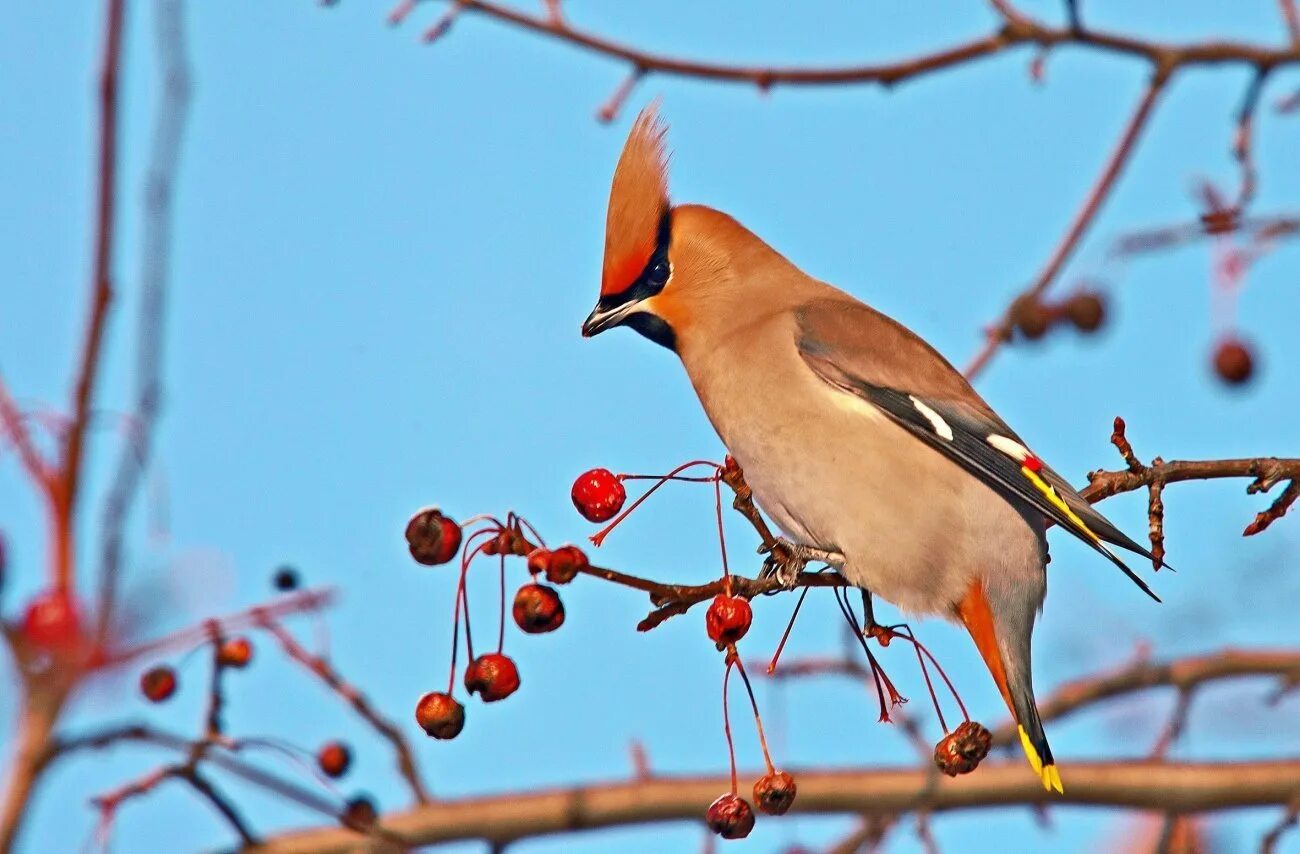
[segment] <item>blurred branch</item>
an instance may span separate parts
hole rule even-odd
[[[935,813],[983,807],[1046,804],[1205,812],[1251,806],[1284,805],[1292,800],[1300,774],[1300,758],[1243,762],[1183,763],[1137,760],[1070,763],[1065,795],[1051,795],[1019,762],[986,764],[977,774],[959,779],[932,776],[924,769],[891,768],[797,772],[800,793],[793,809],[796,813],[862,814],[867,804],[871,814],[895,815],[923,808]],[[465,840],[480,840],[498,844],[549,834],[658,822],[695,821],[717,794],[730,788],[730,775],[703,777],[660,777],[653,780],[591,785],[544,791],[532,790],[438,802],[383,817],[385,826],[414,846]],[[282,834],[248,850],[260,854],[339,854],[356,851],[356,836],[335,828],[316,828]]]
[[[86,432],[96,379],[99,373],[108,308],[113,296],[112,255],[116,221],[116,207],[118,82],[125,0],[108,0],[106,8],[107,19],[99,87],[100,102],[99,149],[97,172],[97,198],[94,261],[91,281],[90,310],[75,382],[70,422],[63,436],[62,456],[52,497],[62,545],[55,557],[56,584],[65,589],[71,588],[74,568],[71,544],[73,515],[79,491]]]
[[[1003,314],[986,332],[984,345],[963,371],[967,378],[973,378],[983,370],[1002,345],[1010,341],[1014,328],[1013,306],[1016,300],[1037,300],[1055,280],[1097,215],[1126,164],[1130,160],[1136,144],[1149,119],[1158,97],[1167,84],[1172,68],[1159,64],[1152,80],[1145,90],[1105,165],[1070,225],[1042,269],[1029,286],[1016,297]]]
[[[135,411],[102,512],[102,538],[96,636],[99,646],[107,641],[116,605],[125,522],[151,456],[154,430],[161,401],[161,369],[168,277],[170,265],[173,188],[188,109],[190,82],[184,28],[183,6],[179,0],[158,0],[156,5],[158,28],[157,48],[162,71],[162,84],[155,119],[154,137],[144,192],[144,229],[137,348]]]
[[[398,769],[410,788],[417,803],[428,803],[430,797],[422,782],[413,753],[398,727],[374,709],[367,697],[343,678],[325,658],[313,654],[306,649],[280,624],[270,614],[258,613],[255,617],[257,625],[275,637],[287,655],[319,678],[335,693],[351,706],[358,715],[390,743],[397,757]]]
[[[1253,677],[1272,677],[1278,679],[1284,691],[1300,686],[1300,650],[1242,650],[1226,649],[1218,652],[1157,662],[1138,660],[1109,672],[1087,676],[1061,685],[1037,705],[1044,723],[1057,720],[1114,698],[1155,688],[1175,687],[1181,696],[1190,696],[1203,684],[1230,679]],[[783,664],[769,676],[774,679],[803,678],[824,675],[838,675],[866,681],[872,674],[854,658],[847,655],[839,658],[807,658]],[[1013,746],[1019,744],[1018,730],[1013,723],[1006,723],[992,730],[993,747]]]
[[[1295,0],[1278,0],[1280,8],[1292,46],[1300,47],[1300,14],[1297,10]]]

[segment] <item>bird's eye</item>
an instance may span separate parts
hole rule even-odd
[[[670,268],[668,262],[664,260],[657,260],[647,273],[647,280],[649,284],[655,287],[663,287],[667,282],[670,275]]]

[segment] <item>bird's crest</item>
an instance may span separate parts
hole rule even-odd
[[[619,160],[613,178],[607,215],[606,239],[601,289],[601,295],[615,294],[624,290],[638,278],[656,249],[661,224],[669,208],[667,177],[667,156],[664,145],[667,128],[659,119],[655,104],[642,111],[634,123]]]

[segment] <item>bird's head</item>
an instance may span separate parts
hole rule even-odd
[[[679,352],[693,340],[706,338],[709,327],[717,322],[732,322],[761,305],[775,305],[801,274],[771,248],[728,215],[700,205],[671,205],[668,195],[666,129],[652,106],[643,111],[634,123],[615,170],[609,199],[600,298],[581,328],[585,338],[617,326],[628,326],[656,343]]]
[[[671,252],[673,232],[673,212],[668,198],[667,154],[664,148],[666,129],[651,106],[637,116],[614,172],[607,214],[606,234],[600,297],[581,329],[586,338],[616,326],[629,326],[659,344],[674,350],[675,334],[668,322],[653,310],[654,300],[670,286],[675,274]]]

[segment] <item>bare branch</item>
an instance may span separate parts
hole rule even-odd
[[[173,188],[189,100],[190,78],[185,44],[183,5],[176,0],[157,3],[158,50],[162,79],[161,93],[156,110],[153,145],[144,192],[144,229],[137,348],[135,411],[102,512],[101,549],[96,637],[100,646],[106,642],[115,611],[125,522],[152,452],[153,434],[161,402],[161,364],[168,277],[170,262]]]
[[[797,772],[800,793],[793,810],[799,813],[862,813],[865,804],[873,814],[895,815],[924,807],[935,813],[993,806],[1051,804],[1203,812],[1241,807],[1287,804],[1294,795],[1296,779],[1300,778],[1300,758],[1253,762],[1171,763],[1152,761],[1070,762],[1064,795],[1051,795],[1019,762],[986,764],[972,777],[933,779],[925,769],[899,768]],[[414,846],[465,840],[505,843],[528,837],[651,822],[697,821],[707,805],[731,784],[729,775],[705,777],[670,777],[542,791],[532,790],[437,802],[384,817],[384,825]],[[356,836],[335,828],[318,828],[283,834],[249,850],[258,854],[341,854],[355,850]]]

